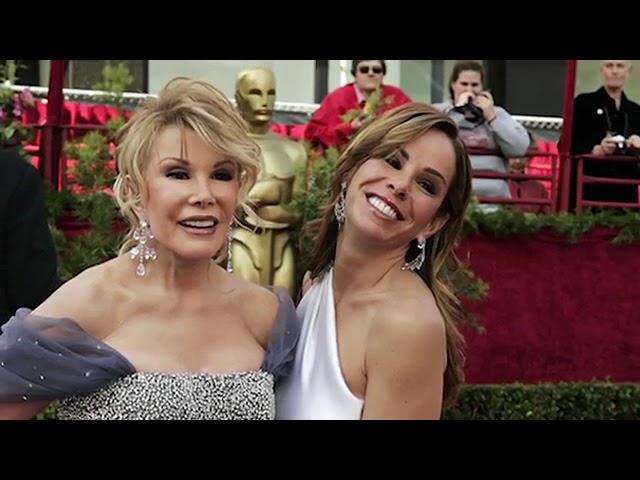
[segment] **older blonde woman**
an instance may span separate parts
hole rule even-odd
[[[118,257],[88,269],[64,285],[34,311],[22,309],[6,324],[0,337],[0,418],[31,418],[52,401],[60,399],[59,416],[63,419],[272,419],[275,414],[274,383],[286,374],[297,335],[295,312],[287,292],[257,286],[231,274],[212,259],[224,253],[234,214],[255,182],[259,163],[259,148],[249,136],[243,121],[221,92],[206,83],[178,77],[144,105],[123,129],[117,152],[119,175],[115,187],[117,201],[134,229]]]

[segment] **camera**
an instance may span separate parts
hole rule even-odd
[[[619,134],[614,136],[613,135],[612,139],[615,143],[616,142],[619,149],[623,149],[625,145],[625,138],[623,135]]]
[[[628,148],[625,143],[625,138],[622,134],[617,134],[612,137],[612,139],[616,144],[617,148],[615,153],[618,155],[627,155],[630,153]]]
[[[477,106],[473,102],[473,98],[469,96],[467,103],[461,106],[454,107],[454,110],[463,115],[466,120],[472,123],[477,124],[481,122],[484,118],[483,111]]]

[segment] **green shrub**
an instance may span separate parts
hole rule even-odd
[[[640,418],[640,384],[600,382],[595,381],[586,383],[545,383],[528,385],[520,384],[492,385],[468,385],[464,387],[457,406],[444,414],[442,418],[450,420],[627,420]]]

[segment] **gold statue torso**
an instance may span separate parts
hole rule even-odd
[[[235,227],[231,249],[233,270],[244,279],[263,285],[275,285],[287,287],[291,295],[295,295],[295,260],[290,238],[290,229],[297,220],[289,205],[295,192],[304,187],[304,174],[298,175],[307,160],[306,150],[301,144],[270,131],[268,126],[272,118],[276,95],[276,85],[274,72],[267,68],[254,68],[240,73],[237,79],[235,96],[239,111],[249,127],[252,136],[261,148],[260,166],[256,184],[249,193],[249,201],[260,219],[256,223],[250,216],[242,219],[243,225]]]
[[[262,150],[259,176],[257,184],[249,194],[249,198],[257,203],[257,213],[261,220],[261,227],[269,229],[288,229],[296,220],[295,215],[289,211],[288,206],[293,198],[294,186],[296,179],[296,171],[295,158],[292,153],[304,154],[304,150],[300,151],[294,148],[300,146],[293,142],[270,131],[264,135],[251,134]],[[250,222],[251,226],[258,226]]]
[[[306,153],[302,145],[270,131],[265,135],[252,134],[262,151],[260,169],[257,183],[249,194],[249,199],[255,203],[255,209],[259,219],[258,224],[248,217],[243,222],[247,225],[235,228],[232,255],[234,271],[244,278],[265,285],[278,285],[286,287],[293,296],[295,292],[295,260],[291,243],[289,229],[296,223],[297,217],[289,208],[298,180],[298,166],[306,160]]]

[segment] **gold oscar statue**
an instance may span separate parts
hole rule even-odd
[[[287,288],[291,295],[295,295],[295,259],[290,237],[290,229],[296,221],[296,216],[288,207],[295,192],[304,187],[304,176],[299,174],[307,161],[306,151],[301,144],[277,134],[269,129],[274,107],[276,94],[275,75],[269,68],[256,68],[241,72],[236,80],[235,97],[239,111],[249,127],[250,133],[260,146],[262,151],[260,170],[257,183],[248,195],[260,219],[259,226],[249,217],[242,219],[246,226],[235,227],[231,253],[234,272],[245,279],[263,285],[278,285]]]

